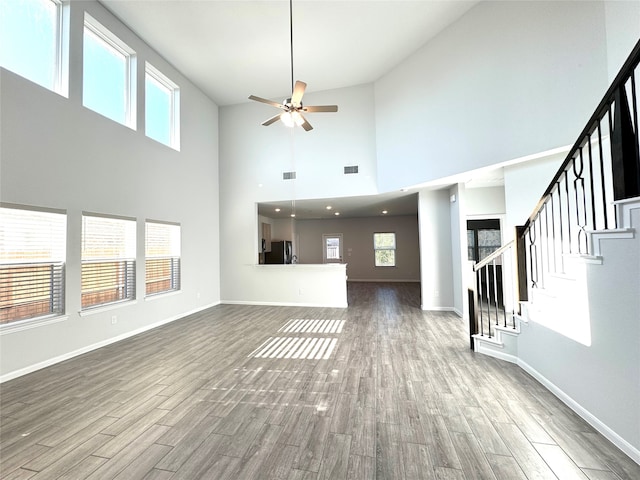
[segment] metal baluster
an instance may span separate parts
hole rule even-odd
[[[483,296],[481,278],[482,274],[481,270],[475,272],[476,278],[476,287],[479,291],[479,303],[478,307],[480,319],[480,332],[481,336],[484,336],[483,317],[483,310],[482,306]]]
[[[555,225],[556,221],[554,211],[554,203],[553,190],[550,195],[551,211],[551,218],[552,234],[551,234],[553,249],[553,261],[554,273],[557,272],[557,260],[556,256],[557,244],[555,234]]]
[[[541,212],[539,212],[534,221],[538,223],[537,239],[538,245],[536,249],[537,257],[537,261],[536,270],[538,278],[538,282],[541,288],[544,288],[545,284],[545,280],[544,263],[543,257],[544,251],[543,252],[542,233],[542,221]]]
[[[560,186],[559,180],[556,184],[558,193],[558,210],[559,232],[559,246],[560,268],[560,272],[564,274],[564,259],[562,255],[564,250],[563,220],[562,209],[561,191]],[[556,268],[556,272],[558,271]]]
[[[517,328],[516,327],[515,316],[516,307],[517,309],[515,294],[515,283],[513,277],[517,276],[516,272],[517,268],[514,255],[517,247],[514,246],[511,250],[512,250],[510,258],[510,267],[509,272],[511,272],[511,278],[509,282],[511,294],[511,318],[513,329]]]
[[[571,216],[570,203],[569,188],[568,173],[568,169],[564,171],[565,190],[567,202],[567,233],[568,249],[568,253],[572,253],[572,247],[571,224]],[[576,160],[573,158],[571,164]]]
[[[587,242],[585,227],[586,221],[586,201],[584,187],[584,180],[582,177],[584,166],[582,148],[580,148],[579,152],[580,168],[578,172],[576,168],[577,161],[573,161],[573,169],[575,177],[574,185],[576,208],[576,217],[578,229],[578,236],[577,240],[578,246],[578,253],[582,253],[581,242],[581,238],[584,240],[585,246]],[[583,218],[581,218],[579,205],[580,206],[578,191],[578,185],[579,183],[582,190],[582,204],[584,213]]]
[[[496,316],[495,321],[495,325],[499,325],[498,299],[498,292],[497,294],[498,286],[497,279],[496,264],[496,260],[495,257],[492,261],[493,271],[493,281],[495,308],[495,312]]]
[[[593,162],[593,156],[591,144],[591,138],[587,136],[588,154],[589,161],[590,183],[591,201],[592,219],[592,223],[591,227],[594,231],[596,228],[596,220],[595,197],[594,185]]]
[[[608,229],[608,218],[606,200],[606,191],[604,173],[604,163],[602,143],[601,125],[599,121],[597,127],[598,136],[598,140],[600,160],[601,176],[602,199],[603,215],[604,225],[604,229]],[[611,119],[611,111],[609,107],[609,119],[610,135],[612,130]]]
[[[546,254],[547,272],[551,272],[550,259],[551,255],[550,254],[550,249],[549,244],[551,236],[549,234],[549,223],[548,219],[549,213],[548,204],[553,200],[551,196],[543,206],[545,215],[545,228],[546,250]]]
[[[528,234],[530,243],[529,248],[530,271],[531,279],[531,288],[537,288],[537,258],[535,261],[536,256],[535,237],[536,239],[535,230],[535,222],[532,222],[529,228]]]
[[[487,321],[489,333],[489,338],[491,338],[491,328],[490,307],[490,289],[489,278],[488,265],[485,265],[484,270],[485,268],[485,274],[487,293]]]
[[[635,75],[635,71],[632,71],[630,78],[631,84],[631,93],[632,99],[633,117],[635,122],[634,124],[636,135],[636,139],[638,143],[638,147],[640,150],[640,140],[638,113],[637,101],[636,88]]]

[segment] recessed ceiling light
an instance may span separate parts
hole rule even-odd
[[[296,215],[297,214],[293,213],[290,215],[292,218],[296,216]]]
[[[339,216],[340,214],[340,212],[335,212],[334,214],[335,216]]]
[[[275,212],[279,212],[282,210],[279,208],[275,208]]]
[[[389,212],[387,210],[383,210],[382,213],[382,214],[386,214]]]
[[[326,206],[326,208],[327,210],[331,210],[333,208],[331,207],[333,206],[330,205]]]

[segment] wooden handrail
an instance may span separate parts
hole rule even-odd
[[[514,241],[512,240],[482,260],[483,261],[477,262],[473,267],[475,273],[480,269],[488,264],[501,255],[514,245]]]

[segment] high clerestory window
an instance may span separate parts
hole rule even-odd
[[[66,221],[66,213],[56,211],[33,209],[26,207],[2,206],[0,210],[0,325],[17,321],[64,314],[65,293]]]
[[[82,309],[120,302],[135,300],[135,267],[136,245],[136,220],[130,219],[102,216],[93,214],[82,214],[82,269],[81,278]]]
[[[68,26],[64,24],[63,5],[62,0],[1,0],[0,5],[0,65],[5,68],[29,80],[55,92],[66,95],[66,71],[65,64],[67,44],[65,32]]]
[[[88,108],[113,120],[134,129],[136,125],[135,104],[135,52],[96,20],[85,12],[83,44],[83,105]]]
[[[180,225],[151,221],[146,221],[145,226],[145,243],[146,291],[147,296],[173,291],[180,290],[180,270],[181,230]]]
[[[180,147],[180,102],[179,87],[158,70],[147,62],[145,68],[145,132],[148,137],[173,148],[179,151]]]

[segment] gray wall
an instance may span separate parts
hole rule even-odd
[[[347,267],[348,280],[381,281],[420,281],[420,261],[418,235],[418,220],[416,216],[395,216],[381,217],[332,219],[324,220],[298,220],[296,224],[298,236],[296,248],[300,263],[323,263],[322,235],[339,233],[343,234],[343,257]],[[379,232],[396,232],[396,267],[374,267],[373,234]]]
[[[1,120],[0,145],[0,198],[2,202],[66,210],[68,219],[66,281],[66,316],[62,322],[0,335],[0,375],[20,373],[70,356],[220,302],[218,168],[218,108],[212,102],[99,4],[91,2],[71,2],[71,72],[69,97],[65,98],[0,68]],[[132,217],[138,220],[137,300],[110,310],[98,309],[80,317],[80,255],[81,217],[83,211]],[[138,53],[138,129],[132,130],[83,107],[81,76],[83,14],[85,9]],[[144,300],[144,219],[179,222],[182,229],[182,277],[180,293],[160,296],[151,301]],[[181,92],[181,152],[176,151],[147,138],[144,133],[144,60],[149,61],[180,86]],[[117,315],[117,325],[110,322],[113,315]]]

